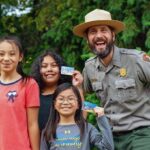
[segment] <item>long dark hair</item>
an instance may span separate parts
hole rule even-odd
[[[23,49],[21,42],[19,38],[19,37],[11,35],[7,35],[0,38],[0,43],[5,41],[11,44],[15,44],[15,46],[19,49],[19,53],[23,55],[23,57],[25,53],[25,49]],[[21,75],[23,80],[21,80],[26,82],[27,81],[27,77],[28,77],[24,72],[22,68],[24,68],[22,66],[22,62],[19,62],[17,68],[17,72]]]
[[[40,72],[42,62],[44,58],[44,57],[49,56],[50,56],[55,60],[57,65],[58,65],[59,69],[59,72],[61,72],[60,69],[61,71],[61,66],[66,66],[66,64],[62,58],[56,53],[50,50],[47,50],[38,57],[37,58],[33,63],[31,69],[31,75],[37,82],[40,88],[40,91],[42,91],[45,86],[45,84],[42,78],[42,76]],[[61,75],[60,76],[58,83],[57,83],[58,85],[65,82],[70,82],[72,81],[72,77],[71,76]]]
[[[55,91],[54,94],[52,104],[51,106],[49,118],[47,124],[45,128],[44,134],[46,141],[49,141],[56,138],[56,132],[57,126],[60,120],[60,118],[59,114],[55,108],[55,102],[58,95],[62,92],[68,89],[72,89],[72,90],[74,93],[77,99],[78,105],[78,109],[77,109],[75,114],[75,118],[74,118],[77,125],[78,125],[80,132],[80,138],[81,140],[85,129],[86,120],[85,122],[85,120],[82,113],[82,101],[79,90],[77,89],[78,88],[69,83],[64,83],[60,85],[59,85]]]

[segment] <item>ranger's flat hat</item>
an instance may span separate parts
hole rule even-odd
[[[78,36],[83,37],[87,36],[85,35],[85,31],[90,27],[98,25],[105,25],[109,26],[113,28],[115,33],[118,33],[124,29],[125,27],[124,23],[120,21],[116,20],[112,20],[111,15],[108,11],[103,10],[99,9],[96,9],[88,13],[85,17],[85,22],[78,25],[73,28],[73,33]]]

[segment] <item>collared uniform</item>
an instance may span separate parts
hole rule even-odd
[[[105,110],[105,113],[109,119],[114,132],[127,131],[143,126],[150,126],[150,60],[148,56],[143,52],[115,47],[114,48],[114,54],[111,63],[106,68],[101,62],[98,57],[94,57],[86,61],[84,71],[83,69],[84,83],[84,88],[86,92],[96,92],[97,97],[100,99]]]

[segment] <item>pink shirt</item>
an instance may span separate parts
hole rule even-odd
[[[27,107],[39,107],[39,89],[37,83],[32,79],[27,80],[27,83],[23,84],[21,79],[17,81],[12,83],[6,84],[0,83],[0,150],[31,150],[30,142],[28,133],[27,120],[27,113],[26,111]]]

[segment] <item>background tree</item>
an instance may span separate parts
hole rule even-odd
[[[29,71],[30,65],[35,57],[45,49],[51,49],[56,51],[62,55],[70,66],[75,66],[77,69],[82,70],[84,61],[92,55],[90,52],[85,40],[81,38],[74,36],[72,32],[72,28],[76,25],[84,21],[85,14],[94,9],[99,8],[107,10],[111,12],[113,18],[123,21],[126,25],[125,31],[121,33],[117,36],[117,45],[122,47],[133,48],[141,49],[150,54],[149,48],[150,50],[150,0],[113,0],[115,1],[107,0],[108,1],[100,0],[57,0],[54,1],[48,0],[1,0],[0,5],[0,25],[1,29],[0,31],[0,35],[7,34],[15,34],[21,37],[25,48],[28,50],[26,65],[26,70]],[[30,6],[31,10],[29,13],[21,15],[11,14],[13,15],[8,15],[8,12],[11,12],[14,7],[20,8],[20,12]]]

